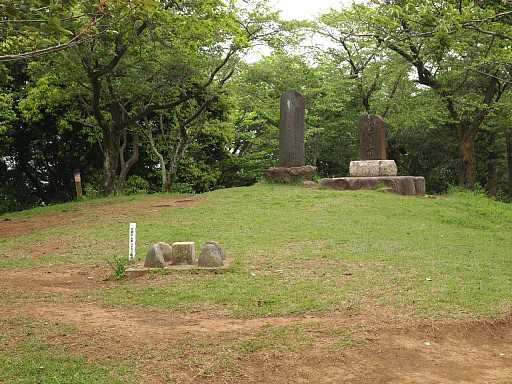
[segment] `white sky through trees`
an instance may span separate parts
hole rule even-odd
[[[282,18],[287,20],[296,19],[302,20],[305,19],[313,19],[321,13],[325,13],[329,11],[329,8],[339,9],[342,5],[346,7],[352,3],[352,0],[272,0],[271,3],[276,11],[280,9]]]

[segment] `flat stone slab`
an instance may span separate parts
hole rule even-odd
[[[144,263],[142,262],[134,264],[127,268],[125,272],[127,277],[134,277],[143,276],[147,274],[151,271],[161,271],[166,269],[179,270],[203,269],[207,270],[216,269],[225,269],[229,267],[235,259],[225,259],[222,266],[213,268],[211,267],[201,267],[197,265],[185,265],[187,264],[175,265],[168,264],[163,268],[150,268],[144,267]]]
[[[425,181],[424,177],[408,176],[380,176],[378,177],[355,177],[327,178],[321,179],[319,184],[321,188],[341,190],[357,190],[364,189],[368,190],[377,187],[380,183],[386,186],[388,191],[402,195],[419,196],[424,196],[426,193]]]
[[[390,176],[397,176],[397,168],[396,164],[394,160],[363,160],[359,161],[351,161],[349,171],[350,177],[367,177]]]

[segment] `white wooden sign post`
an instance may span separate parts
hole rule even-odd
[[[134,261],[136,252],[136,223],[130,223],[129,238],[129,261]]]

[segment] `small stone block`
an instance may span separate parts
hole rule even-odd
[[[172,244],[172,252],[171,265],[194,265],[196,260],[195,255],[195,242],[176,242]]]
[[[390,176],[397,176],[397,168],[396,164],[394,160],[367,160],[363,161],[351,161],[349,171],[351,177],[367,177]]]

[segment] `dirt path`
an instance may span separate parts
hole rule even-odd
[[[76,346],[82,355],[95,359],[124,356],[134,358],[134,351],[143,351],[141,371],[145,383],[160,383],[162,369],[167,369],[184,382],[217,382],[215,378],[205,374],[205,368],[197,364],[180,367],[180,359],[153,358],[166,355],[177,347],[190,348],[190,340],[228,337],[239,334],[245,337],[269,326],[319,324],[323,327],[352,329],[367,339],[364,343],[333,351],[323,346],[324,338],[320,334],[311,347],[296,353],[274,354],[270,353],[256,354],[236,361],[242,372],[235,379],[223,378],[227,382],[273,383],[512,383],[512,317],[491,321],[442,322],[438,323],[418,321],[414,324],[389,323],[381,325],[370,313],[351,316],[336,314],[327,315],[245,319],[236,319],[213,313],[203,312],[190,313],[167,311],[151,311],[141,308],[106,308],[96,304],[73,303],[72,299],[75,294],[85,290],[108,289],[117,283],[103,280],[109,272],[106,266],[92,266],[86,267],[63,266],[31,269],[0,270],[0,289],[5,297],[15,297],[25,294],[38,295],[59,294],[67,298],[70,302],[56,302],[41,300],[37,304],[17,305],[16,301],[4,308],[0,318],[31,316],[46,322],[72,325],[80,331],[76,337],[67,336],[51,342]],[[83,343],[83,336],[96,341],[87,345]]]

